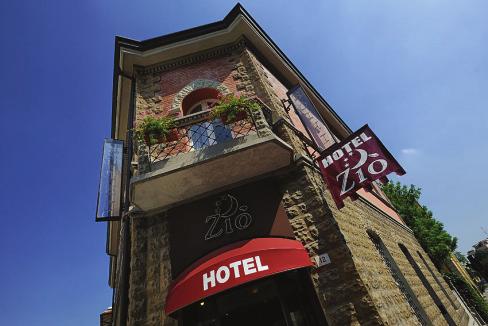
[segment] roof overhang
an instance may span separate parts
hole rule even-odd
[[[285,86],[290,87],[297,84],[302,85],[331,128],[342,138],[351,133],[350,129],[284,54],[245,10],[241,5],[237,4],[227,16],[221,21],[143,41],[138,41],[116,36],[112,118],[112,138],[125,139],[131,94],[131,80],[135,67],[145,67],[177,59],[189,55],[236,42],[240,39],[245,38],[247,44],[258,58]]]

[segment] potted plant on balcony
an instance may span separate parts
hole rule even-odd
[[[237,97],[233,94],[229,94],[221,99],[218,103],[214,105],[211,114],[212,119],[219,118],[224,124],[228,124],[245,119],[251,111],[255,111],[259,109],[259,104],[253,100],[242,96]]]
[[[148,146],[160,143],[174,141],[178,139],[178,132],[176,128],[174,128],[175,125],[174,118],[170,117],[165,117],[157,118],[150,116],[146,116],[141,123],[137,126],[136,131],[136,135],[139,139],[143,139]]]

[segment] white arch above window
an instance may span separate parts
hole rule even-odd
[[[185,112],[186,115],[207,110],[209,110],[213,104],[214,105],[218,100],[216,99],[203,99],[205,100],[201,100],[195,103],[189,108],[187,112]]]
[[[231,93],[228,88],[223,84],[216,81],[205,79],[198,79],[191,82],[181,89],[176,95],[173,101],[172,106],[172,112],[179,112],[181,109],[182,102],[185,97],[190,93],[198,89],[205,88],[212,88],[217,90],[224,95]]]

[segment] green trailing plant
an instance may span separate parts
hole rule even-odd
[[[168,136],[172,130],[175,126],[174,118],[170,117],[163,117],[157,118],[150,116],[146,116],[141,123],[137,126],[136,131],[136,136],[138,140],[145,140],[146,144],[151,145],[163,142],[167,140]]]
[[[220,118],[223,123],[230,123],[244,119],[250,112],[259,110],[260,106],[253,100],[243,96],[236,97],[235,95],[229,94],[221,99],[214,106],[211,112],[211,118]]]
[[[445,275],[445,276],[452,284],[470,307],[474,308],[485,322],[488,321],[488,303],[476,289],[475,289],[460,276],[454,273],[450,273]]]

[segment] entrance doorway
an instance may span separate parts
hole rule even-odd
[[[319,305],[307,270],[297,270],[275,275],[261,280],[255,281],[215,295],[193,304],[181,310],[178,325],[189,326],[247,326],[251,325],[282,326],[307,326],[326,325],[325,319]]]

